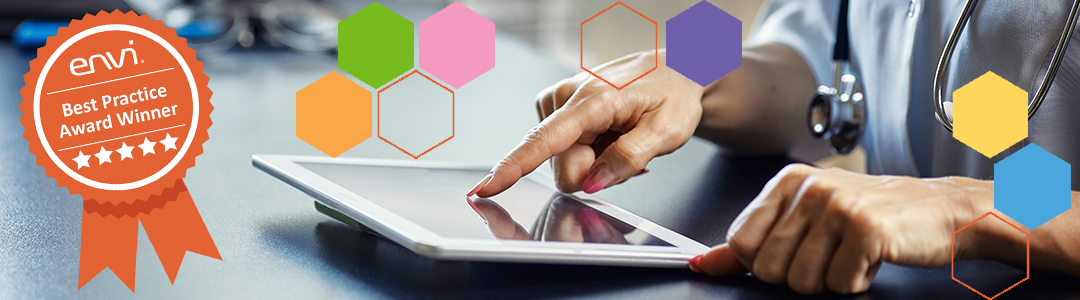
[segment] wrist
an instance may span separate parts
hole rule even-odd
[[[725,152],[754,155],[787,153],[803,141],[813,139],[808,133],[806,117],[809,103],[817,88],[816,81],[809,67],[798,53],[786,45],[778,43],[748,45],[743,48],[741,66],[705,88],[701,101],[703,112],[696,134],[719,145]]]
[[[958,199],[961,208],[954,215],[955,231],[964,228],[961,232],[955,234],[954,238],[956,255],[956,260],[991,260],[1023,265],[1026,258],[1024,253],[1027,242],[1026,236],[1013,225],[1028,233],[1026,228],[994,208],[993,181],[957,177],[952,179],[959,184],[964,191],[963,196]],[[997,216],[986,214],[991,212]]]
[[[663,78],[667,78],[666,83],[672,88],[688,91],[688,94],[684,95],[697,100],[699,102],[715,83],[715,82],[706,86],[702,86],[684,76],[680,73],[673,76],[666,76]],[[643,61],[653,60],[653,56],[655,56],[656,65],[660,68],[668,68],[663,73],[674,71],[674,70],[667,67],[666,58],[666,48],[664,49],[659,49],[655,52],[649,51],[640,52]]]
[[[777,100],[773,97],[776,91],[765,63],[754,57],[744,55],[741,66],[718,80],[702,88],[698,98],[702,109],[701,119],[695,132],[696,136],[706,139],[720,146],[728,153],[749,154],[762,154],[785,153],[787,144],[784,135],[779,133],[776,125],[787,121],[791,117],[773,114],[772,108]]]

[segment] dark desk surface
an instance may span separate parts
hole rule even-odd
[[[0,43],[0,299],[27,298],[398,298],[524,298],[543,297],[628,298],[779,298],[798,297],[784,286],[770,286],[748,276],[706,277],[686,270],[437,261],[421,257],[388,240],[346,226],[316,212],[309,197],[252,168],[248,159],[255,153],[323,155],[294,136],[294,92],[336,68],[335,57],[266,51],[235,51],[223,57],[205,60],[215,107],[209,141],[185,180],[224,260],[220,261],[195,254],[186,255],[175,284],[171,285],[145,234],[140,231],[135,294],[107,270],[79,290],[77,284],[82,199],[59,187],[34,162],[19,122],[19,93],[30,57],[5,42]],[[782,157],[735,158],[718,155],[714,146],[695,139],[678,151],[650,164],[651,173],[604,192],[600,196],[646,218],[709,245],[722,242],[728,224],[776,171],[790,161]],[[535,123],[532,99],[538,90],[571,73],[525,44],[501,35],[497,43],[497,68],[457,91],[457,136],[421,159],[493,164]],[[850,296],[820,295],[825,298],[892,299],[982,299],[951,279],[948,267],[927,270],[885,265],[868,293]],[[964,262],[957,265],[957,276],[995,293],[1023,277],[1023,272],[996,263]],[[1032,278],[999,298],[1079,298],[1072,278],[1034,273]],[[407,159],[405,155],[378,139],[370,139],[348,152],[344,156]],[[388,5],[417,22],[435,10]]]

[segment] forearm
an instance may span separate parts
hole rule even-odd
[[[988,212],[992,211],[1030,235],[1030,268],[1034,270],[1054,272],[1080,276],[1080,222],[1080,210],[1069,209],[1035,229],[1031,230],[993,208],[993,194],[972,199],[970,222]],[[970,233],[966,230],[957,235],[957,241],[964,241],[966,245],[962,251],[957,253],[959,259],[979,259],[1000,261],[1019,268],[1024,268],[1028,257],[1026,253],[1027,237],[1016,229],[998,220],[993,220],[991,216],[969,227]],[[1071,200],[1074,207],[1080,204],[1080,192],[1073,191]],[[991,181],[983,181],[991,185]]]
[[[742,66],[707,87],[702,99],[703,115],[695,134],[713,142],[730,152],[742,154],[768,154],[787,153],[800,145],[813,143],[806,120],[809,101],[816,89],[816,81],[808,66],[796,52],[786,45],[773,43],[744,47]]]
[[[1069,209],[1033,231],[1028,231],[1031,235],[1031,263],[1033,269],[1063,273],[1080,276],[1080,226],[1080,210],[1074,209]],[[1080,193],[1072,191],[1072,204],[1075,208],[1080,200]]]

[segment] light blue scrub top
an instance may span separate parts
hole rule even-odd
[[[868,173],[919,176],[938,176],[959,175],[992,180],[994,163],[1032,142],[1071,164],[1073,190],[1080,190],[1080,40],[1080,34],[1074,35],[1056,79],[1041,107],[1029,123],[1029,137],[992,158],[987,158],[957,140],[936,120],[932,95],[935,71],[945,43],[963,8],[964,0],[850,0],[850,23],[853,69],[863,82],[867,97],[868,114],[866,131],[860,143],[867,151]],[[981,1],[959,40],[951,62],[947,88],[950,92],[990,70],[1034,95],[1067,17],[1072,0],[1053,0],[1034,5],[1027,1]],[[831,85],[833,75],[831,53],[834,40],[839,1],[776,0],[766,3],[747,43],[780,42],[792,47],[806,61],[819,83]]]

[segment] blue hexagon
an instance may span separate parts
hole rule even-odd
[[[995,183],[994,184],[995,208],[1032,230],[1060,214],[1071,207],[1071,176],[1070,165],[1037,145],[1031,144],[997,163],[994,168]]]
[[[701,1],[666,22],[667,66],[702,86],[708,85],[741,66],[742,58],[742,22],[721,9],[706,1]]]

